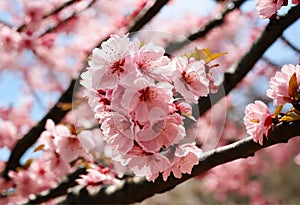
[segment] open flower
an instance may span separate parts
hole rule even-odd
[[[286,2],[283,0],[258,0],[256,6],[256,8],[258,11],[260,18],[264,19],[265,18],[271,18],[277,13],[277,9],[278,11],[284,3],[285,6]]]
[[[171,70],[169,67],[170,59],[166,56],[164,56],[165,51],[164,48],[156,45],[152,42],[150,42],[147,44],[140,46],[142,44],[138,41],[139,40],[135,41],[135,45],[133,61],[134,65],[138,72],[142,73],[144,76],[154,80],[161,81],[168,81],[171,77]]]
[[[202,152],[202,150],[195,145],[197,143],[189,143],[185,144],[176,146],[176,150],[175,151],[174,156],[172,156],[171,165],[168,169],[163,172],[163,178],[165,182],[172,171],[173,175],[177,178],[181,178],[183,173],[184,174],[191,174],[192,168],[199,163],[199,158]]]
[[[256,102],[250,104],[246,106],[245,112],[244,123],[246,127],[247,133],[251,136],[252,136],[254,141],[257,142],[262,145],[263,143],[263,137],[264,133],[267,136],[269,128],[271,128],[272,122],[272,117],[266,104],[261,101],[254,101]]]
[[[131,43],[126,35],[120,36],[116,35],[112,35],[110,39],[106,41],[101,44],[101,49],[97,48],[93,49],[91,60],[88,62],[90,66],[86,72],[82,74],[83,82],[80,83],[89,89],[91,88],[86,84],[92,85],[94,90],[103,89],[110,89],[115,87],[120,79],[134,69],[132,65],[132,61],[130,56],[129,51],[131,47]],[[93,82],[86,83],[86,79]]]
[[[182,119],[180,115],[176,113],[172,115],[166,115],[162,109],[158,107],[151,109],[149,116],[150,121],[137,133],[137,140],[139,144],[145,151],[150,152],[156,152],[160,150],[163,146],[168,147],[173,144],[179,142],[185,135],[185,128],[184,130]]]
[[[295,73],[296,75],[296,82],[294,83],[297,83],[299,88],[300,82],[300,65],[295,66],[291,64],[287,65],[284,65],[281,70],[282,71],[277,71],[275,76],[271,78],[269,85],[270,87],[267,91],[267,96],[273,99],[274,101],[274,105],[285,104],[283,103],[289,102],[292,100],[290,95],[289,94],[289,83],[291,78]]]
[[[190,63],[189,64],[187,59],[185,58],[177,58],[173,60],[174,74],[174,85],[176,90],[185,98],[187,102],[190,102],[197,103],[199,97],[208,95],[209,91],[209,81],[206,77],[205,66],[203,62],[201,61],[195,61]]]

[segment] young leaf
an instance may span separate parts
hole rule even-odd
[[[289,84],[288,93],[291,98],[294,98],[296,95],[298,90],[298,86],[296,74],[295,72],[290,79],[289,82]]]
[[[283,104],[280,104],[280,105],[276,107],[274,114],[275,117],[277,117],[281,111],[283,107]]]
[[[208,63],[214,60],[215,59],[220,57],[226,54],[227,54],[227,52],[211,54],[210,50],[209,48],[201,49],[200,50],[196,48],[195,47],[195,51],[188,54],[185,54],[186,57],[190,58],[192,57],[196,59],[197,60],[202,60],[206,63]]]
[[[199,59],[200,60],[204,60],[206,64],[207,63],[208,63],[214,60],[215,59],[220,57],[226,54],[227,54],[227,52],[219,53],[211,54],[210,49],[208,48],[203,49],[199,50],[196,48],[195,50]]]
[[[34,151],[35,152],[43,150],[44,146],[45,145],[41,144],[35,148]]]
[[[290,122],[300,120],[300,115],[297,114],[293,112],[289,112],[291,113],[288,113],[280,119],[281,123],[283,121]]]
[[[193,117],[194,116],[188,113],[181,113],[181,115],[190,119],[193,121],[198,121]]]

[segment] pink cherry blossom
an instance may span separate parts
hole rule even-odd
[[[15,31],[11,29],[6,26],[1,26],[1,23],[0,25],[0,37],[1,47],[5,50],[3,51],[10,52],[14,51],[18,48],[18,44],[21,39],[21,35]]]
[[[168,169],[163,172],[163,178],[165,182],[172,171],[174,175],[177,178],[181,178],[183,173],[184,174],[191,174],[192,168],[199,163],[199,158],[202,152],[195,144],[196,143],[188,143],[181,145],[177,146],[175,151],[174,156],[172,156],[171,166]]]
[[[277,10],[279,10],[282,5],[283,0],[278,0],[280,1],[274,0],[258,0],[256,4],[256,8],[258,11],[260,18],[264,19],[265,18],[270,18],[274,16],[276,14]]]
[[[137,141],[144,150],[148,152],[156,152],[160,150],[163,146],[168,147],[173,144],[177,143],[185,137],[185,128],[184,130],[182,119],[180,115],[176,113],[171,115],[167,115],[161,108],[157,107],[152,109],[149,113],[149,123],[143,126],[143,127],[137,134]]]
[[[49,167],[46,166],[47,162],[46,162],[40,158],[35,160],[30,164],[28,168],[24,169],[20,169],[19,171],[11,171],[10,170],[9,175],[12,179],[15,185],[16,190],[15,194],[20,195],[23,197],[27,197],[29,194],[36,193],[46,190],[54,186],[57,181],[56,179],[58,179],[60,175],[56,175],[52,172],[56,170],[49,170]]]
[[[288,93],[289,87],[289,82],[293,74],[296,73],[296,75],[298,86],[300,86],[300,65],[295,66],[291,64],[287,65],[284,65],[281,69],[281,71],[277,71],[274,77],[272,77],[269,83],[270,88],[267,91],[267,96],[273,99],[274,101],[274,105],[285,104],[283,103],[289,102],[291,101],[290,97]]]
[[[174,101],[175,108],[178,112],[178,113],[184,117],[186,116],[194,120],[195,120],[192,113],[192,106],[189,104],[185,102],[179,102],[181,103],[175,102]]]
[[[142,74],[155,80],[162,81],[169,81],[171,77],[170,60],[168,57],[164,56],[165,51],[164,48],[156,45],[152,42],[150,42],[147,44],[140,46],[141,43],[139,41],[135,41],[135,47],[136,47],[133,51],[133,62],[137,70],[142,73]]]
[[[131,83],[131,86],[126,89],[122,98],[122,104],[124,108],[125,108],[135,121],[137,121],[142,124],[149,120],[149,114],[150,110],[156,107],[160,107],[165,113],[169,113],[169,107],[172,103],[174,99],[173,98],[172,87],[169,83],[161,82],[163,83],[154,84],[145,78],[138,78]],[[131,80],[127,82],[132,82]]]
[[[12,149],[19,137],[18,136],[17,130],[13,123],[10,121],[2,121],[4,122],[0,122],[0,148],[4,147],[5,146],[10,149]]]
[[[187,102],[190,102],[197,103],[199,97],[208,95],[209,91],[209,80],[206,78],[205,67],[204,63],[201,61],[196,61],[189,63],[187,59],[185,58],[180,58],[182,57],[173,59],[173,78],[175,89],[185,98]]]
[[[268,136],[268,131],[271,127],[272,123],[272,118],[268,108],[266,104],[261,101],[256,101],[246,106],[245,112],[244,123],[246,127],[247,133],[251,136],[252,136],[254,141],[257,142],[262,145],[263,143],[263,139],[264,135]]]
[[[89,172],[85,175],[80,175],[81,178],[77,179],[76,181],[79,185],[83,185],[86,186],[87,184],[87,188],[90,189],[93,187],[97,187],[100,185],[106,185],[119,184],[120,182],[120,180],[116,179],[114,175],[111,172],[109,168],[105,168],[100,165],[96,166],[92,164],[91,167],[92,168],[87,169],[87,172]]]
[[[134,143],[134,139],[133,126],[131,122],[127,117],[117,113],[111,113],[111,116],[106,118],[102,124],[101,127],[103,135],[103,140],[110,144],[115,149],[116,149],[122,153],[127,153],[133,147]]]
[[[123,157],[122,164],[126,164],[132,170],[136,176],[144,176],[146,177],[148,181],[153,181],[158,177],[159,173],[164,171],[165,170],[169,167],[169,160],[165,156],[160,153],[148,153],[144,151],[141,147],[135,145],[127,154]]]
[[[131,47],[131,43],[126,35],[119,36],[117,35],[112,35],[109,39],[101,44],[101,49],[95,48],[93,51],[91,60],[89,62],[89,68],[87,72],[91,72],[92,76],[92,79],[96,81],[95,83],[96,87],[92,87],[96,90],[99,89],[107,89],[114,88],[118,81],[122,77],[132,70],[133,68],[130,55],[129,56],[129,51]]]
[[[63,125],[59,125],[55,126],[54,122],[51,120],[47,120],[46,125],[46,131],[43,132],[41,136],[41,143],[44,145],[43,150],[49,153],[49,157],[53,156],[55,162],[53,165],[57,164],[62,167],[69,168],[67,164],[81,157],[87,159],[88,157],[77,137],[77,136],[71,134],[70,129]]]

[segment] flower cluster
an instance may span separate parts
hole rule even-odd
[[[86,88],[85,93],[99,123],[105,141],[112,146],[113,151],[112,158],[130,169],[136,176],[145,176],[149,180],[154,180],[161,172],[166,180],[172,171],[175,177],[181,177],[181,173],[190,173],[193,166],[197,164],[201,151],[194,143],[186,143],[186,133],[183,121],[184,117],[192,117],[192,106],[188,103],[197,103],[199,97],[208,95],[211,87],[216,87],[209,71],[209,67],[204,59],[199,58],[198,54],[182,57],[170,58],[166,56],[163,48],[150,42],[146,44],[137,40],[131,41],[127,35],[112,35],[110,39],[102,43],[101,48],[95,48],[90,59],[88,70],[81,75],[81,84]],[[202,55],[207,54],[209,50],[204,50]],[[195,49],[198,53],[202,50]]]
[[[283,6],[287,6],[288,4],[288,0],[258,0],[256,6],[256,8],[258,11],[260,18],[264,19],[265,18],[273,18],[275,15],[276,17],[277,10],[278,10]],[[299,2],[299,0],[292,0],[292,4],[298,4]]]
[[[277,121],[294,121],[300,119],[300,89],[299,91],[300,83],[300,65],[295,66],[290,64],[282,67],[281,71],[277,71],[274,77],[272,77],[269,83],[269,87],[270,87],[267,91],[267,96],[273,99],[273,103],[278,106],[274,114],[270,113],[267,105],[260,101],[256,101],[248,105],[245,110],[244,124],[245,124],[248,134],[253,137],[254,141],[263,144],[263,135],[268,136],[268,130],[272,127],[273,119]],[[280,117],[279,114],[284,104],[291,103],[292,105],[292,109],[285,113],[282,113]]]

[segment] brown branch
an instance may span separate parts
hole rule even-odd
[[[43,16],[43,19],[49,18],[48,17],[56,14],[63,10],[65,8],[71,5],[77,1],[79,0],[69,0],[58,7],[54,9],[54,10]],[[20,25],[16,31],[18,32],[22,32],[27,26],[26,24],[22,24],[21,27]]]
[[[281,68],[282,66],[282,65],[277,64],[268,58],[264,56],[262,56],[261,59],[262,60],[266,63],[273,67],[277,68]]]
[[[73,3],[80,2],[77,0],[70,0],[64,3],[58,7],[54,9],[54,10],[47,14],[43,16],[43,19],[47,18],[58,13],[64,9],[65,8],[73,4]]]
[[[137,21],[136,22],[128,31],[130,33],[138,31],[145,25],[161,10],[161,8],[169,2],[169,0],[157,0],[153,6]]]
[[[97,0],[92,0],[85,8],[79,11],[75,11],[69,16],[52,27],[49,28],[41,34],[40,35],[39,37],[41,37],[49,33],[50,33],[55,30],[64,25],[77,16],[87,9],[91,7],[96,1]]]
[[[65,115],[68,111],[64,110],[61,109],[59,105],[62,103],[71,103],[72,101],[72,96],[76,80],[74,79],[73,79],[70,84],[68,88],[62,95],[58,101],[54,106],[43,118],[38,124],[34,127],[22,138],[17,142],[10,156],[6,166],[2,174],[2,175],[5,179],[9,179],[8,174],[9,170],[13,170],[17,167],[20,166],[19,161],[19,160],[28,148],[33,145],[40,135],[44,130],[47,119],[51,119],[56,123],[58,123]]]
[[[298,53],[300,53],[300,49],[298,48],[287,39],[283,36],[280,37],[283,42],[285,43],[291,48]]]
[[[147,198],[152,196],[157,193],[163,193],[191,178],[202,174],[216,166],[238,159],[254,156],[255,152],[262,149],[279,143],[287,143],[289,139],[300,135],[300,121],[295,122],[276,124],[274,131],[272,131],[268,139],[265,138],[263,146],[254,142],[251,136],[243,140],[238,141],[229,145],[225,146],[206,152],[200,157],[199,164],[193,168],[192,173],[189,175],[185,174],[180,180],[171,175],[165,183],[161,176],[154,182],[149,182],[142,178],[139,182],[133,182],[133,180],[127,180],[121,188],[112,193],[108,194],[105,188],[101,189],[97,194],[89,195],[87,191],[81,191],[77,194],[73,193],[69,193],[66,198],[61,204],[78,204],[82,203],[95,204],[127,204],[136,202],[140,202]]]
[[[14,170],[20,165],[19,160],[28,148],[34,144],[44,130],[45,124],[48,119],[52,119],[55,123],[59,123],[62,118],[69,112],[65,110],[61,110],[59,105],[62,103],[72,103],[72,98],[73,92],[76,92],[75,87],[76,79],[72,79],[67,90],[63,93],[58,101],[48,112],[40,122],[36,126],[29,130],[29,132],[22,138],[18,141],[11,154],[2,175],[5,179],[9,180],[8,172],[11,170]],[[134,25],[128,30],[131,32],[136,31],[136,29],[140,29],[143,25],[147,24],[151,19],[167,2],[167,0],[161,1],[162,0],[157,0],[153,6],[149,9],[154,14],[146,12],[144,16],[136,22],[139,26]],[[151,8],[155,7],[155,10],[151,9]],[[161,3],[164,2],[164,4]]]
[[[235,64],[231,66],[230,70],[234,70],[234,74],[226,73],[225,76],[224,81],[222,85],[216,94],[209,95],[208,97],[203,97],[199,99],[198,108],[199,106],[200,115],[202,115],[216,103],[231,91],[246,75],[253,67],[256,63],[262,56],[267,49],[282,35],[283,31],[297,20],[300,16],[300,4],[299,4],[291,9],[285,16],[279,17],[276,19],[272,19],[258,38],[253,44],[246,54]]]
[[[133,33],[138,31],[152,19],[162,8],[164,6],[170,1],[168,0],[157,0],[153,5],[153,6],[146,11],[144,15],[135,22],[128,30],[129,36],[135,35]],[[95,47],[100,47],[102,42],[101,42]],[[109,37],[108,35],[103,41],[107,40]]]
[[[56,187],[52,189],[46,194],[35,195],[34,199],[29,200],[26,204],[40,204],[47,201],[64,195],[68,193],[67,192],[68,188],[72,187],[78,184],[74,181],[79,178],[80,175],[84,175],[87,174],[86,168],[79,168],[74,172],[68,175],[66,180],[65,180],[62,182]]]
[[[170,43],[165,49],[167,54],[170,54],[182,48],[186,45],[190,43],[190,42],[206,36],[207,32],[208,33],[214,28],[223,24],[224,22],[225,16],[232,11],[240,7],[246,0],[234,0],[233,2],[229,3],[225,9],[218,15],[216,15],[216,18],[210,21],[206,24],[197,32],[192,34],[186,38],[186,39],[179,42],[174,43]]]

